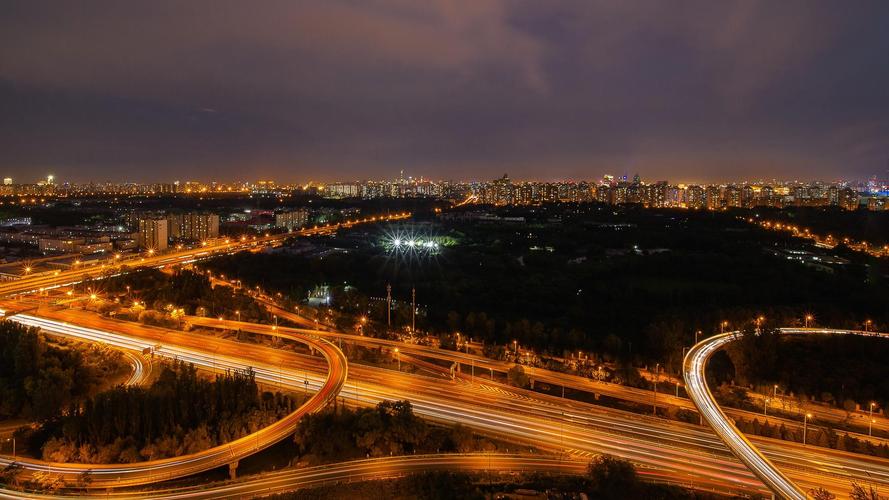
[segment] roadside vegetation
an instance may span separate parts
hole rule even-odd
[[[45,336],[35,328],[26,327],[8,320],[1,320],[0,325],[0,419],[19,419],[42,421],[55,417],[60,411],[80,402],[95,392],[110,380],[123,378],[129,369],[120,352],[70,341]]]
[[[771,255],[771,249],[796,249],[825,252],[798,238],[757,228],[734,214],[589,205],[555,205],[488,210],[503,215],[526,217],[526,223],[492,224],[436,219],[419,230],[458,242],[435,255],[422,257],[393,253],[383,243],[394,234],[413,228],[396,224],[372,234],[360,227],[332,238],[307,240],[320,248],[346,248],[349,252],[331,252],[319,258],[311,253],[241,253],[211,260],[201,266],[242,280],[246,286],[260,286],[300,306],[317,286],[326,286],[331,302],[322,316],[340,329],[352,330],[359,315],[368,317],[365,334],[384,334],[386,325],[386,284],[391,284],[394,301],[393,324],[398,332],[410,324],[410,290],[416,288],[418,329],[439,336],[443,346],[455,345],[454,332],[490,345],[531,347],[538,355],[564,357],[580,350],[596,359],[647,365],[658,363],[674,374],[678,369],[683,347],[693,344],[696,330],[711,335],[724,320],[734,329],[763,314],[773,324],[801,324],[805,314],[812,314],[819,324],[840,327],[860,327],[870,318],[874,327],[889,324],[889,270],[880,272],[866,259],[818,268]]]
[[[673,486],[650,483],[642,480],[633,465],[629,462],[609,456],[601,456],[590,462],[586,475],[563,475],[540,473],[519,473],[509,474],[436,471],[409,475],[402,478],[359,482],[346,485],[331,485],[301,490],[297,492],[272,496],[276,500],[307,500],[363,498],[367,499],[414,498],[429,500],[505,498],[541,498],[564,499],[579,498],[582,493],[588,498],[600,500],[622,500],[630,498],[645,498],[667,500],[716,500],[730,497]]]
[[[410,454],[486,451],[496,451],[502,446],[490,440],[473,435],[470,429],[461,425],[446,427],[429,424],[415,414],[409,401],[385,401],[372,408],[351,409],[341,406],[331,408],[318,414],[308,415],[300,420],[293,440],[297,459],[312,464],[328,463],[360,458]]]
[[[177,362],[163,367],[157,381],[148,387],[118,387],[88,399],[81,405],[73,405],[63,414],[43,422],[39,428],[27,431],[21,436],[29,449],[48,460],[56,462],[106,463],[127,463],[171,457],[197,452],[242,437],[272,423],[295,409],[299,404],[295,399],[281,393],[261,392],[251,371],[226,373],[211,379],[200,377],[193,365]]]

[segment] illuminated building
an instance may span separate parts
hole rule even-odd
[[[138,219],[138,235],[137,240],[140,247],[146,249],[151,249],[157,251],[162,251],[168,248],[168,232],[169,222],[166,217],[148,217]]]

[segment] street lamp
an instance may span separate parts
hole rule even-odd
[[[804,319],[805,321],[805,328],[809,328],[809,322],[813,320],[813,316],[811,314],[807,314]]]
[[[803,442],[803,446],[807,444],[807,423],[808,419],[812,418],[812,414],[807,412],[804,416]]]
[[[11,437],[6,439],[6,442],[12,442],[12,447],[13,461],[17,460],[16,459],[16,441],[15,437]]]
[[[240,323],[240,311],[238,310],[236,310],[235,313],[237,317],[237,319]]]
[[[514,351],[516,356],[518,355],[517,346],[517,340],[514,340]]]
[[[763,411],[764,416],[767,416],[767,412],[768,404],[770,403],[771,399],[769,398],[764,398],[764,413]]]
[[[871,436],[872,434],[872,424],[873,424],[875,420],[873,418],[873,411],[876,404],[875,402],[871,402],[869,405],[869,431],[868,435]]]
[[[398,370],[399,372],[401,368],[400,359],[400,352],[399,348],[396,347],[394,350],[395,353],[397,358],[398,364]]]
[[[865,332],[868,332],[870,327],[872,323],[872,320],[869,319],[865,321]]]
[[[725,320],[720,323],[720,332],[724,334],[724,330],[726,326],[727,327],[729,323]]]

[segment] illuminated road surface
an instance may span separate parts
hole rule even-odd
[[[684,360],[683,372],[688,393],[704,418],[731,451],[773,491],[782,497],[797,500],[806,500],[806,490],[798,485],[765,456],[763,452],[739,431],[721,409],[710,391],[705,376],[706,363],[713,354],[742,336],[742,332],[729,332],[705,339],[693,347],[687,354]],[[889,334],[848,330],[791,328],[781,328],[780,333],[786,335],[804,335],[819,334],[842,335],[857,335],[886,338]],[[810,454],[814,449],[806,447],[806,454]],[[861,482],[870,483],[870,479],[866,478]]]
[[[238,481],[143,492],[120,492],[98,495],[77,496],[78,498],[97,499],[112,498],[121,499],[235,499],[256,497],[284,493],[300,489],[338,483],[344,483],[402,477],[409,474],[434,470],[441,471],[479,473],[488,472],[502,473],[521,472],[537,472],[580,475],[585,473],[588,461],[582,460],[571,460],[548,457],[476,453],[470,454],[426,455],[393,457],[359,460],[262,474]],[[0,499],[49,499],[57,496],[0,490]]]
[[[306,336],[295,340],[305,343],[322,354],[328,367],[327,374],[318,381],[317,392],[295,411],[273,424],[232,442],[193,454],[178,457],[127,464],[77,464],[53,463],[21,457],[17,462],[28,474],[43,472],[60,476],[72,484],[85,472],[89,472],[93,488],[144,484],[186,476],[229,464],[236,464],[240,459],[262,450],[291,435],[302,416],[322,409],[337,396],[347,377],[347,360],[340,350],[325,340]],[[90,328],[81,327],[29,315],[19,314],[8,319],[21,324],[40,328],[45,332],[107,344],[117,348],[140,352],[152,345],[144,340]],[[201,351],[173,346],[164,346],[154,351],[157,355],[180,360],[217,370],[246,368],[253,364],[233,363]],[[256,379],[266,382],[292,374],[273,373],[266,369],[256,369]],[[2,457],[0,466],[9,465],[11,457]]]
[[[563,452],[588,458],[596,454],[609,454],[633,461],[643,471],[660,474],[676,482],[706,489],[762,494],[768,491],[709,429],[516,389],[508,390],[482,383],[454,382],[353,364],[350,368],[350,381],[339,395],[346,400],[369,406],[385,400],[407,399],[411,401],[417,414],[444,424],[462,423],[482,434],[556,453]],[[307,381],[309,390],[315,390],[323,380],[325,367],[319,358],[292,352],[288,350],[106,319],[78,310],[57,310],[43,314],[140,340],[143,344],[173,346],[203,353],[203,366],[210,366],[214,356],[217,369],[253,367],[270,382],[301,391]],[[793,479],[807,488],[822,486],[841,496],[848,493],[851,480],[889,487],[889,460],[764,438],[750,438]],[[509,450],[527,450],[527,446]]]
[[[348,228],[358,224],[382,222],[405,219],[410,216],[409,212],[389,215],[369,217],[346,222],[304,229],[290,233],[278,234],[251,239],[236,239],[218,238],[205,245],[194,248],[163,253],[122,257],[118,259],[113,257],[109,258],[107,262],[93,265],[82,265],[66,271],[52,271],[26,276],[17,280],[0,283],[0,297],[6,298],[17,295],[35,293],[76,284],[89,279],[112,276],[142,267],[158,267],[189,263],[217,256],[279,244],[289,237],[314,235],[330,233],[342,228]]]
[[[294,328],[277,326],[276,333],[300,333],[372,348],[382,348],[392,351],[397,348],[404,363],[412,356],[462,364],[462,372],[455,375],[465,381],[490,379],[490,372],[505,373],[516,364],[509,361],[495,360],[472,354],[405,342],[317,329],[313,322],[282,308],[266,297],[256,297],[280,318],[308,324],[311,328]],[[553,386],[579,390],[599,396],[606,396],[651,407],[656,401],[658,408],[676,407],[697,412],[697,408],[691,400],[659,391],[655,399],[653,391],[593,380],[587,377],[563,373],[536,367],[523,366],[527,375],[536,383],[545,383]],[[274,334],[269,325],[196,316],[184,316],[184,321],[196,326],[235,331],[239,330],[266,335]],[[731,418],[764,419],[762,413],[729,408],[723,409]],[[786,428],[800,430],[800,422],[769,415],[770,422],[777,425],[784,424]],[[418,362],[414,365],[425,367],[437,373],[449,373],[447,367]],[[846,419],[845,414],[841,420],[831,412],[814,412],[822,419],[839,422]],[[862,439],[870,439],[876,442],[886,442],[881,438],[870,438],[865,434],[850,432],[850,436]],[[880,417],[874,425],[874,430],[886,425],[887,420]],[[663,383],[662,387],[672,388],[673,384]]]

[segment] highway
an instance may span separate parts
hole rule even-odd
[[[201,452],[167,459],[140,462],[131,464],[79,464],[53,463],[21,457],[16,462],[29,474],[47,473],[63,478],[66,482],[75,483],[86,471],[90,474],[93,488],[140,485],[186,476],[229,464],[236,464],[241,459],[268,447],[292,434],[302,416],[322,409],[335,398],[345,383],[348,371],[346,358],[338,348],[325,340],[302,335],[292,340],[305,343],[323,356],[327,366],[326,374],[318,382],[317,392],[292,413],[271,425],[239,439]],[[254,364],[233,363],[208,352],[167,345],[155,349],[145,340],[19,313],[8,319],[21,324],[41,328],[44,332],[111,345],[116,348],[139,352],[152,348],[155,355],[182,360],[211,370],[244,369]],[[258,368],[255,373],[258,380],[268,382],[293,374],[275,373],[271,370]],[[12,462],[11,457],[1,457],[0,467]]]
[[[712,355],[732,342],[742,337],[743,333],[735,331],[714,336],[701,341],[688,352],[683,362],[683,373],[689,395],[705,420],[732,452],[737,457],[776,494],[784,498],[796,500],[805,500],[807,489],[796,483],[777,466],[753,443],[749,440],[736,428],[717,403],[707,384],[705,371],[707,362]],[[816,328],[781,328],[780,333],[784,335],[807,335],[818,334],[841,335],[859,335],[882,338],[888,338],[889,334],[870,332]],[[871,482],[864,479],[865,484]]]
[[[279,244],[289,237],[325,234],[360,224],[393,221],[410,217],[410,212],[360,218],[340,223],[307,228],[289,233],[273,234],[260,237],[222,238],[207,241],[197,247],[155,253],[150,251],[143,254],[128,256],[114,254],[107,261],[89,265],[81,265],[65,271],[58,270],[29,275],[17,280],[0,282],[0,297],[7,298],[18,295],[41,292],[61,287],[74,285],[90,279],[113,276],[142,267],[162,267],[180,264],[186,264],[224,254],[229,254]]]
[[[130,377],[125,381],[123,385],[128,386],[138,386],[146,384],[150,377],[152,370],[152,361],[144,357],[141,353],[137,353],[129,350],[124,350],[123,353],[126,358],[130,361],[133,371]]]
[[[510,361],[496,360],[460,351],[454,351],[431,346],[318,329],[314,322],[281,307],[270,298],[262,295],[253,295],[272,313],[283,319],[301,324],[307,324],[310,328],[291,328],[278,325],[276,331],[314,335],[329,339],[372,348],[383,348],[391,351],[397,348],[401,354],[401,359],[405,361],[414,357],[443,361],[449,364],[458,363],[463,369],[455,375],[465,380],[473,380],[479,377],[491,378],[491,371],[504,374],[516,364]],[[675,396],[669,392],[658,392],[656,397],[654,391],[594,380],[586,377],[523,365],[526,374],[532,381],[581,391],[598,396],[605,396],[651,407],[655,403],[659,408],[674,407],[697,412],[697,408],[690,399]],[[216,329],[237,330],[273,336],[272,326],[224,319],[193,316],[184,316],[184,320],[192,325]],[[756,419],[762,422],[765,418],[761,413],[725,407],[725,412],[733,418]],[[801,425],[798,421],[779,417],[773,413],[767,418],[771,424],[784,426],[789,429],[799,430]],[[828,409],[817,409],[817,416],[823,420],[841,423],[846,414],[838,415]],[[887,439],[851,432],[849,436],[884,444]],[[889,419],[875,418],[874,429],[889,429]],[[660,387],[666,387],[668,391],[673,388],[673,384],[663,383]],[[448,372],[447,367],[436,366],[438,372]],[[427,368],[428,364],[420,362],[423,366]]]
[[[482,434],[533,447],[544,451],[588,458],[596,454],[605,453],[631,460],[642,470],[655,471],[678,482],[693,482],[697,487],[761,494],[767,492],[760,481],[747,470],[709,429],[512,388],[508,390],[482,382],[450,381],[352,364],[350,380],[339,395],[345,400],[363,405],[372,405],[384,400],[406,399],[411,401],[417,414],[444,424],[462,423]],[[287,344],[277,348],[105,319],[79,310],[59,310],[40,313],[107,332],[141,339],[142,343],[167,345],[203,352],[205,367],[214,356],[216,366],[254,366],[272,382],[300,391],[306,382],[312,391],[323,381],[324,366],[318,358],[290,351]],[[759,437],[750,439],[796,481],[808,488],[823,486],[842,497],[847,494],[852,480],[889,487],[889,460]]]
[[[531,455],[514,455],[487,453],[462,454],[401,456],[359,460],[267,473],[236,481],[140,492],[115,492],[92,495],[75,495],[79,498],[96,500],[110,498],[123,500],[148,499],[190,500],[239,499],[264,496],[324,485],[402,477],[409,474],[430,471],[443,471],[477,473],[491,472],[495,473],[538,472],[561,474],[584,474],[588,463],[584,460],[573,460]],[[0,499],[52,499],[60,496],[5,490],[0,490]]]

